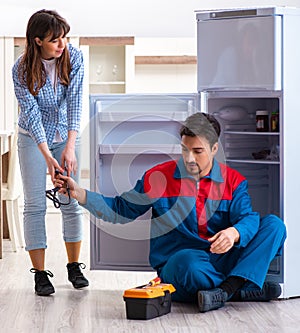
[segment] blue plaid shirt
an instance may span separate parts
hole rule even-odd
[[[40,90],[37,96],[33,96],[29,91],[26,85],[21,84],[18,75],[18,69],[20,57],[13,66],[12,72],[15,92],[20,109],[18,121],[18,126],[29,133],[33,140],[38,144],[46,141],[50,147],[54,140],[57,130],[64,141],[68,138],[68,131],[72,130],[79,131],[82,111],[82,92],[84,69],[83,56],[81,51],[68,44],[68,48],[70,53],[71,69],[69,86],[64,86],[58,81],[55,92],[49,77],[47,77],[46,83]]]

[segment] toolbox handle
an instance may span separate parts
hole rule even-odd
[[[167,289],[165,292],[165,296],[162,296],[161,299],[160,305],[164,307],[168,307],[171,302],[171,298],[170,293]]]

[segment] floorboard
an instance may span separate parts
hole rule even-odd
[[[241,333],[254,332],[291,333],[300,332],[300,298],[281,300],[264,303],[248,303],[230,302],[220,309],[202,314],[197,311],[196,305],[190,304],[173,303],[169,314],[147,321],[126,319],[125,303],[122,296],[124,290],[145,283],[155,276],[153,272],[89,271],[89,216],[85,213],[85,238],[83,242],[81,261],[86,263],[85,274],[90,282],[90,286],[84,290],[75,290],[67,280],[66,257],[61,231],[60,215],[54,208],[50,207],[47,215],[48,245],[46,260],[46,268],[52,271],[54,275],[53,281],[56,291],[53,296],[45,297],[39,297],[34,294],[33,274],[29,273],[30,263],[28,255],[24,249],[18,249],[18,253],[12,252],[9,239],[4,241],[4,248],[3,257],[0,261],[0,332],[27,333],[78,332],[146,332],[157,333],[164,332],[177,333],[204,332]]]

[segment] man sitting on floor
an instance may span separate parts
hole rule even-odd
[[[222,307],[226,301],[268,301],[279,297],[281,290],[279,283],[265,282],[269,265],[276,255],[279,255],[286,237],[286,229],[282,220],[273,214],[261,218],[257,212],[253,212],[249,195],[247,180],[238,172],[219,162],[215,158],[218,148],[218,138],[220,134],[220,124],[212,115],[197,113],[187,118],[180,131],[182,151],[182,157],[178,160],[172,160],[156,166],[145,172],[133,189],[113,198],[83,189],[69,177],[59,176],[54,186],[63,186],[64,181],[68,183],[72,197],[99,219],[113,223],[128,223],[152,208],[150,253],[149,257],[150,263],[164,283],[172,283],[177,290],[172,295],[174,301],[191,302],[198,301],[199,311],[204,312]],[[64,193],[66,189],[62,188],[59,193]]]

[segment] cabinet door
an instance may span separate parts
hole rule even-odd
[[[11,71],[14,63],[14,37],[5,37],[4,43],[5,45],[4,65],[5,73],[5,124],[7,130],[14,130],[17,120],[18,115],[15,111],[15,98],[14,89]]]
[[[181,154],[179,130],[186,117],[197,110],[197,95],[183,95],[179,94],[171,95],[135,95],[118,94],[114,95],[92,95],[90,99],[91,113],[90,117],[91,165],[91,190],[99,192],[107,196],[115,196],[134,187],[137,180],[141,178],[144,172],[151,167],[168,160],[178,158]],[[149,250],[149,235],[151,215],[150,211],[134,221],[124,225],[108,223],[91,216],[91,269],[140,270],[151,270],[148,260]]]
[[[0,81],[0,130],[6,130],[5,121],[5,96],[4,98],[5,92],[5,81],[6,80],[2,79]],[[0,77],[3,78],[5,77],[4,58],[5,60],[4,53],[5,55],[4,42],[4,37],[0,37]]]
[[[210,89],[223,89],[227,90],[238,89],[258,89],[281,90],[282,40],[282,33],[281,28],[282,20],[282,16],[267,16],[225,17],[213,19],[202,18],[204,14],[197,14],[197,25],[198,87],[198,91]]]
[[[0,37],[0,94],[0,130],[9,131],[13,131],[15,126],[16,117],[14,111],[14,104],[15,96],[13,86],[12,76],[11,71],[14,61],[14,39],[11,37]]]

